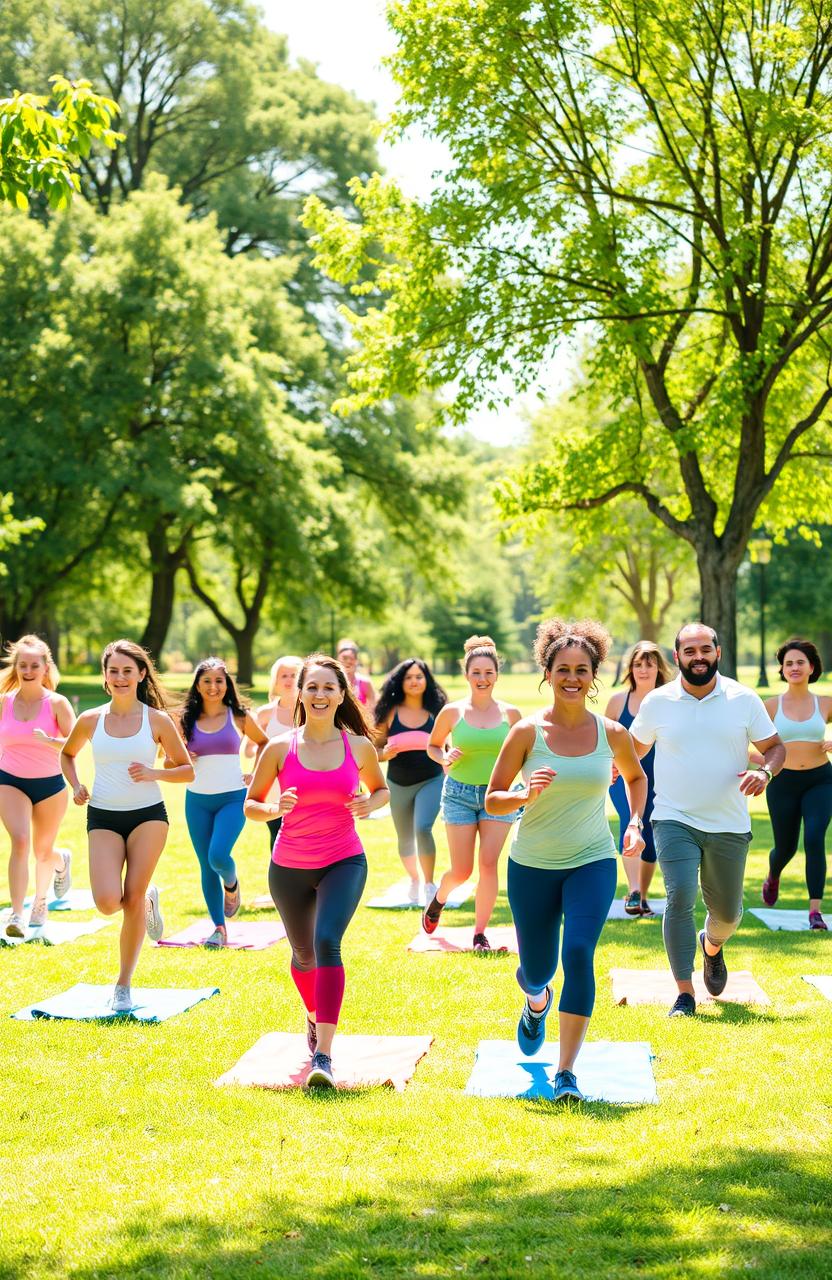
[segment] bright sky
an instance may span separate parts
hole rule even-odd
[[[306,0],[302,4],[295,0],[259,0],[269,26],[288,35],[291,56],[305,58],[316,64],[322,78],[339,83],[375,105],[379,117],[385,119],[396,103],[396,86],[381,60],[395,49],[394,39],[384,17],[385,0]],[[408,195],[424,197],[430,191],[432,174],[443,168],[446,154],[441,144],[419,135],[392,146],[381,144],[380,158],[386,172],[397,178]],[[524,403],[519,400],[514,405],[494,412],[484,409],[471,416],[468,426],[476,436],[495,444],[507,444],[517,441],[524,430]],[[553,394],[563,383],[564,362],[558,362],[546,380]],[[533,398],[527,401],[529,409],[538,402]]]

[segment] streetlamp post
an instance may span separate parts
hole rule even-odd
[[[759,628],[760,662],[758,678],[758,687],[768,687],[768,679],[765,664],[766,641],[765,634],[766,580],[765,573],[766,565],[770,563],[772,543],[769,539],[763,536],[757,536],[749,540],[749,549],[751,561],[759,566]]]

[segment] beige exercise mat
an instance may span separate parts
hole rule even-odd
[[[339,1033],[335,1038],[332,1055],[333,1073],[337,1088],[360,1088],[385,1085],[401,1092],[412,1077],[419,1062],[428,1052],[433,1041],[432,1035],[403,1036],[343,1035]],[[311,1059],[305,1035],[273,1032],[264,1035],[243,1055],[235,1065],[215,1082],[217,1086],[238,1085],[277,1089],[304,1087],[311,1065]]]
[[[614,968],[610,970],[614,1002],[619,1005],[658,1004],[672,1005],[678,994],[676,983],[669,970],[650,970]],[[711,1002],[715,999],[722,1003],[769,1005],[770,1000],[749,971],[738,970],[729,973],[725,989],[719,997],[712,997],[705,988],[701,973],[695,971],[692,979],[697,1003]]]
[[[473,925],[438,928],[431,936],[421,931],[408,945],[408,950],[415,953],[436,952],[456,953],[473,952]],[[518,945],[514,925],[489,927],[486,933],[492,953],[518,953]]]

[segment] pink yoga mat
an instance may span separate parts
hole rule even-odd
[[[425,750],[431,737],[425,730],[410,730],[392,735],[388,738],[388,744],[395,745],[402,751]]]
[[[407,949],[415,953],[436,952],[460,953],[473,951],[473,927],[469,925],[440,928],[431,936],[421,932],[410,942]],[[492,926],[486,932],[492,951],[518,953],[518,947],[515,926]]]
[[[225,948],[216,948],[219,950],[230,949],[263,950],[277,943],[286,936],[285,929],[279,921],[249,921],[237,922],[232,920],[227,923],[228,940]],[[198,922],[175,934],[161,940],[157,946],[190,947],[201,947],[214,930],[210,922]]]
[[[433,1041],[431,1035],[409,1036],[338,1035],[333,1044],[332,1063],[337,1087],[345,1089],[387,1086],[402,1092],[413,1075],[418,1062],[426,1055]],[[311,1064],[305,1036],[273,1031],[261,1037],[232,1068],[215,1082],[218,1086],[233,1084],[274,1089],[301,1088],[305,1083]]]
[[[632,1005],[657,1003],[672,1005],[679,991],[669,970],[641,970],[612,968],[610,972],[614,1003],[621,1005]],[[724,992],[718,997],[711,996],[706,990],[700,973],[694,972],[693,983],[697,1003],[710,1002],[715,999],[721,1002],[767,1005],[772,1002],[753,977],[750,971],[730,971]]]

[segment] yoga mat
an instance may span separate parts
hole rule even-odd
[[[654,1003],[672,1005],[679,992],[670,970],[644,970],[612,968],[610,972],[614,1003],[621,1005],[650,1004]],[[750,971],[729,971],[726,987],[720,996],[714,997],[707,992],[700,972],[694,971],[692,979],[697,1003],[714,1001],[748,1004],[770,1005],[770,999],[754,979]]]
[[[584,1044],[577,1058],[574,1070],[579,1087],[589,1100],[616,1103],[658,1103],[658,1097],[652,1066],[652,1055],[649,1043],[597,1041]],[[558,1043],[545,1044],[533,1057],[524,1057],[515,1041],[486,1040],[479,1043],[473,1069],[464,1091],[468,1095],[486,1097],[552,1098],[558,1059]]]
[[[808,911],[764,908],[750,908],[748,913],[761,921],[769,929],[775,931],[810,931]]]
[[[276,910],[274,902],[270,894],[263,894],[255,897],[251,902],[248,909],[253,910],[267,909]]]
[[[416,909],[423,910],[426,905],[424,898],[423,885],[420,883],[420,894],[418,903],[410,902],[408,896],[410,881],[406,879],[396,883],[380,895],[363,904],[369,908],[398,910],[405,909]],[[470,881],[452,890],[445,905],[445,909],[456,909],[460,907],[473,896],[475,889],[474,883]]]
[[[431,1035],[405,1036],[339,1035],[334,1040],[332,1061],[337,1088],[365,1088],[371,1086],[388,1086],[402,1092],[413,1075],[418,1062],[426,1055],[433,1041]],[[215,1082],[218,1087],[234,1084],[274,1089],[303,1087],[312,1064],[305,1036],[273,1031],[264,1035],[241,1058],[235,1065]]]
[[[435,952],[460,953],[473,951],[473,925],[455,927],[439,928],[431,935],[420,932],[408,945],[407,950],[416,953]],[[515,926],[490,926],[486,932],[492,951],[518,953],[518,947]]]
[[[112,921],[101,918],[87,921],[71,923],[48,920],[44,926],[32,929],[26,926],[24,938],[7,937],[4,926],[0,925],[0,946],[15,946],[27,943],[41,943],[42,945],[53,946],[74,941],[83,936],[95,933],[109,925]]]
[[[614,899],[607,916],[607,920],[636,920],[644,917],[636,916],[631,916],[626,913],[624,909],[624,902],[622,898]],[[662,916],[664,912],[666,904],[666,899],[662,898],[654,898],[648,897],[649,904],[656,916]]]
[[[217,987],[207,987],[196,989],[156,988],[133,988],[134,1008],[129,1014],[117,1014],[108,1006],[113,994],[113,985],[97,985],[80,983],[66,991],[27,1007],[12,1016],[18,1020],[32,1020],[43,1018],[78,1020],[97,1020],[128,1019],[149,1023],[160,1023],[189,1009],[198,1003],[220,993]]]
[[[237,949],[256,951],[263,950],[275,944],[287,936],[285,930],[280,920],[251,922],[230,920],[226,924],[228,940],[226,946],[216,950]],[[179,932],[159,941],[156,946],[187,947],[196,947],[203,946],[205,941],[214,931],[214,926],[209,922],[202,921],[191,925]]]
[[[832,976],[824,975],[803,975],[804,981],[812,985],[827,999],[832,1001]]]
[[[70,891],[64,898],[58,899],[50,895],[47,900],[47,907],[49,911],[90,910],[95,908],[93,896],[89,889],[70,889]],[[34,897],[30,896],[25,899],[24,905],[28,910],[33,905]]]

